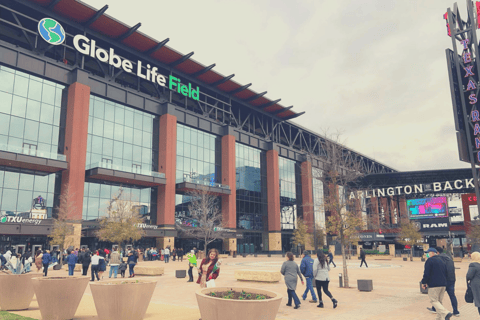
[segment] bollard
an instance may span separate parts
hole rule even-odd
[[[339,285],[341,289],[343,286],[343,280],[342,273],[339,273]]]

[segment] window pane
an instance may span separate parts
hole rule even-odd
[[[0,91],[0,112],[7,114],[11,114],[12,96],[13,95]],[[1,79],[0,81],[1,83]]]
[[[14,90],[14,94],[26,98],[28,93],[28,89],[29,79],[21,76],[18,75],[18,73],[15,77]]]
[[[52,124],[53,124],[54,111],[54,107],[55,106],[43,103],[41,105],[40,121],[45,123]]]
[[[9,211],[16,212],[17,198],[18,194],[18,190],[16,189],[3,189],[2,200],[2,211]]]
[[[40,106],[41,106],[40,102],[32,100],[28,100],[27,103],[27,107],[26,118],[37,121],[39,121],[40,117]]]
[[[21,118],[15,117],[12,116],[10,120],[10,127],[9,134],[11,137],[22,138],[23,138],[25,120]]]
[[[13,100],[11,114],[16,116],[24,118],[26,113],[26,106],[27,102],[26,98],[21,97],[17,96],[13,96]]]
[[[40,123],[39,136],[39,142],[42,142],[50,145],[52,137],[52,132],[53,128],[52,126],[48,124]]]
[[[30,140],[33,142],[37,142],[38,138],[39,123],[35,121],[30,120],[26,120],[26,124],[25,131],[24,139],[29,140]]]
[[[0,113],[0,135],[8,135],[10,123],[10,116],[6,114]]]
[[[14,79],[15,75],[14,74],[9,72],[5,72],[4,70],[0,70],[0,91],[2,91],[10,93],[10,94],[13,93]]]
[[[56,104],[55,103],[55,87],[53,87],[49,85],[44,84],[43,87],[42,102],[52,105]]]

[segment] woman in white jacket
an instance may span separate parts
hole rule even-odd
[[[323,250],[317,250],[317,259],[314,260],[313,268],[313,272],[316,283],[317,292],[319,301],[319,303],[317,307],[322,308],[324,307],[321,290],[323,289],[324,293],[332,300],[333,304],[333,308],[337,308],[338,300],[334,299],[332,295],[328,289],[328,286],[330,281],[329,274],[330,268],[325,256]]]

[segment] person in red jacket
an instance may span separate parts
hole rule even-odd
[[[214,272],[212,272],[214,267],[218,260],[218,256],[219,254],[217,249],[210,249],[206,258],[202,260],[201,264],[199,268],[199,277],[196,284],[200,284],[201,288],[205,288],[206,286],[206,282],[212,279],[216,279],[218,277],[220,269],[219,268]]]

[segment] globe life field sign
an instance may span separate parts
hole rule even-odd
[[[199,100],[199,87],[193,88],[191,83],[185,84],[181,83],[181,79],[171,75],[167,77],[157,72],[158,68],[149,64],[144,65],[139,59],[134,70],[134,63],[128,59],[124,59],[116,55],[113,48],[106,50],[96,46],[96,41],[81,34],[76,34],[73,39],[74,48],[80,53],[122,70],[128,73],[134,73],[139,77],[153,83],[177,92],[185,96],[194,100]],[[51,44],[58,45],[64,42],[65,38],[65,32],[60,24],[56,21],[50,18],[45,18],[39,21],[38,28],[41,37],[47,42]]]

